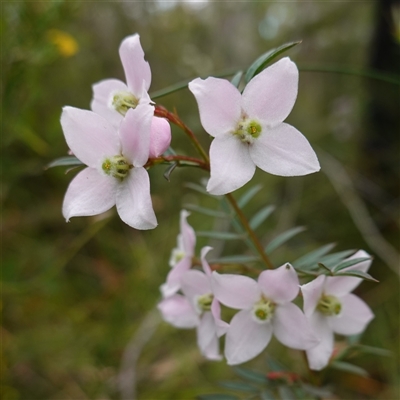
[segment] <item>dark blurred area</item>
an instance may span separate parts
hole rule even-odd
[[[234,376],[227,365],[204,360],[198,352],[194,331],[178,330],[162,322],[148,332],[149,342],[131,341],[151,315],[160,298],[159,287],[167,276],[170,251],[175,246],[180,209],[187,203],[213,207],[216,203],[191,191],[184,183],[201,181],[206,174],[194,169],[175,169],[168,183],[163,177],[165,166],[150,169],[153,204],[160,226],[149,232],[136,231],[123,224],[113,210],[101,216],[73,219],[67,225],[60,211],[65,191],[75,173],[64,168],[44,169],[49,162],[68,153],[59,121],[63,105],[89,109],[92,84],[107,78],[125,79],[117,50],[122,39],[138,31],[153,76],[150,94],[182,80],[246,68],[261,54],[288,41],[303,40],[286,54],[300,66],[299,98],[287,121],[301,131],[315,148],[323,167],[320,173],[298,178],[273,177],[258,170],[253,182],[234,194],[237,198],[253,184],[261,183],[264,188],[244,211],[249,217],[265,204],[275,204],[278,210],[257,232],[264,242],[294,225],[307,226],[307,231],[271,256],[277,265],[297,258],[326,243],[337,243],[336,250],[364,249],[375,257],[370,273],[381,283],[363,283],[356,291],[377,314],[361,339],[363,343],[392,351],[393,357],[363,356],[353,361],[371,373],[366,379],[338,372],[332,374],[338,399],[398,399],[399,301],[399,85],[342,71],[367,71],[391,78],[399,74],[400,2],[387,0],[374,2],[188,2],[176,1],[132,2],[7,2],[2,4],[2,141],[2,227],[2,376],[1,397],[6,400],[61,399],[120,399],[120,368],[128,343],[133,343],[140,357],[135,366],[135,390],[139,399],[188,399],[204,393],[219,391],[216,382]],[[201,127],[195,100],[187,89],[156,100],[160,104],[174,111],[195,131],[206,148],[211,140]],[[305,369],[302,359],[276,345],[267,349],[300,375]],[[179,153],[194,155],[194,149],[181,131],[173,127],[172,147]],[[188,222],[199,232],[214,227],[214,220],[192,212]],[[247,367],[262,369],[265,363],[259,357]],[[228,242],[223,254],[241,246]],[[209,241],[198,238],[197,252]],[[326,73],[326,67],[341,71]]]

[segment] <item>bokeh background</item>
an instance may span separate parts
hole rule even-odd
[[[399,72],[399,3],[394,1],[366,2],[186,2],[180,1],[100,2],[43,1],[39,2],[2,2],[2,143],[2,331],[2,398],[7,400],[60,399],[118,399],[131,390],[139,399],[189,399],[203,393],[224,392],[216,382],[235,375],[225,364],[205,361],[196,347],[194,330],[178,330],[161,321],[155,307],[160,298],[159,289],[167,274],[170,251],[175,246],[180,209],[190,203],[214,208],[218,203],[187,188],[186,182],[199,183],[206,175],[195,169],[174,170],[169,183],[163,178],[164,166],[150,170],[153,202],[160,226],[149,232],[136,231],[121,223],[114,210],[102,216],[72,219],[67,225],[60,214],[64,193],[75,171],[65,174],[65,168],[44,169],[49,162],[68,153],[59,121],[63,105],[89,109],[92,83],[111,77],[125,80],[117,49],[123,37],[138,32],[153,74],[152,93],[186,79],[247,68],[260,54],[289,41],[303,40],[287,53],[301,68],[298,100],[288,120],[307,136],[321,159],[322,172],[301,178],[275,177],[258,171],[253,182],[234,194],[238,197],[257,182],[264,187],[244,210],[249,217],[266,204],[274,204],[278,209],[257,231],[264,243],[295,224],[308,229],[271,256],[275,264],[293,260],[326,243],[337,243],[336,250],[363,248],[375,257],[370,273],[381,282],[377,284],[364,282],[357,291],[377,314],[362,338],[363,343],[392,351],[391,358],[371,355],[355,358],[354,363],[370,371],[369,378],[332,370],[326,377],[336,384],[337,399],[398,399],[399,298],[398,249],[399,85],[360,76],[358,71],[375,71],[390,77]],[[196,131],[205,147],[211,139],[202,131],[194,98],[186,89],[156,100],[171,110],[175,108],[183,120]],[[274,342],[267,351],[297,373],[305,372],[303,361]],[[229,243],[225,246],[199,237],[197,250],[210,243],[222,254],[247,250],[242,243]],[[173,147],[178,153],[196,154],[183,133],[173,128]],[[188,221],[198,230],[212,229],[217,222],[193,212]],[[247,366],[263,371],[266,366],[262,355]]]

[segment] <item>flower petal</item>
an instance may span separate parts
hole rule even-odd
[[[320,170],[320,166],[316,154],[305,137],[296,129],[292,126],[285,123],[282,123],[273,128],[269,128],[265,126],[262,127],[263,130],[261,134],[249,148],[250,155],[255,164],[260,168],[265,171],[272,174],[282,176],[300,176],[316,172]]]
[[[194,253],[196,241],[196,237],[194,229],[187,223],[187,218],[190,214],[187,210],[182,210],[180,214],[180,231],[183,249],[186,255],[192,257]]]
[[[291,348],[303,350],[310,349],[319,343],[319,341],[302,311],[294,303],[287,303],[289,304],[280,305],[276,307],[272,323],[274,334],[279,341],[285,345]]]
[[[61,123],[67,144],[75,156],[81,161],[90,167],[100,169],[103,161],[108,156],[112,156],[120,154],[120,141],[115,127],[108,121],[101,116],[91,111],[85,110],[67,106],[63,108],[61,119]]]
[[[213,317],[210,312],[205,312],[201,318],[200,323],[197,328],[197,342],[201,352],[207,359],[214,360],[221,360],[222,356],[219,351],[219,341],[216,333],[216,329]]]
[[[166,151],[170,145],[171,139],[171,128],[169,123],[166,119],[157,117],[153,117],[151,125],[150,144],[150,152],[149,157],[152,158],[158,157]]]
[[[193,308],[188,300],[182,295],[177,294],[161,301],[157,306],[161,313],[164,320],[174,326],[180,328],[192,328],[196,327],[199,323],[199,318],[197,314]]]
[[[337,277],[327,277],[325,285],[325,289],[326,293],[338,296],[342,296],[351,292],[362,282],[361,278],[346,276],[339,276]],[[373,260],[368,260],[339,271],[344,272],[347,270],[358,270],[363,272],[367,272]],[[363,250],[361,250],[345,260],[350,260],[352,259],[370,257],[370,255]]]
[[[310,282],[301,286],[301,290],[303,295],[304,307],[305,316],[309,317],[313,314],[322,295],[324,290],[324,284],[326,277],[323,275],[319,275],[317,278]]]
[[[227,134],[216,137],[211,144],[210,149],[210,172],[211,176],[207,185],[207,191],[215,195],[220,195],[229,193],[241,187],[249,181],[253,176],[255,172],[255,165],[250,157],[248,145],[242,142],[231,134]]]
[[[122,154],[131,161],[135,167],[141,167],[146,164],[149,157],[150,145],[151,126],[154,113],[154,107],[149,105],[139,105],[134,109],[129,109],[125,117],[121,123],[119,131],[122,147]]]
[[[115,205],[115,197],[117,180],[109,176],[103,175],[93,168],[86,168],[77,174],[70,184],[65,195],[62,210],[63,215],[68,222],[71,217],[80,216],[87,216],[96,215],[105,212]]]
[[[198,104],[201,122],[205,130],[212,136],[217,137],[218,135],[234,131],[241,115],[241,95],[237,88],[228,81],[224,79],[210,77],[204,80],[197,78],[189,83],[189,89],[195,97]]]
[[[182,291],[187,298],[191,301],[196,301],[196,297],[200,295],[207,294],[211,294],[211,287],[210,280],[204,272],[196,270],[190,270],[183,273],[180,280],[181,287]]]
[[[144,168],[140,167],[138,168],[133,168],[125,179],[118,187],[116,195],[116,204],[118,213],[123,221],[130,226],[134,228],[143,230],[156,228],[157,222],[152,205],[150,194],[150,185],[148,173]]]
[[[285,57],[262,71],[249,82],[243,91],[242,100],[242,105],[245,112],[251,117],[256,117],[270,124],[275,124],[284,121],[291,111],[294,105],[297,96],[298,88],[298,70],[295,64],[287,57]]]
[[[93,97],[91,103],[91,109],[96,113],[107,119],[110,122],[118,129],[119,125],[123,118],[123,115],[113,108],[111,104],[113,95],[114,92],[120,91],[125,92],[129,90],[126,84],[119,80],[115,79],[106,79],[108,80],[103,80],[97,83],[92,86],[93,93]]]
[[[214,298],[211,305],[211,312],[213,316],[216,327],[217,336],[220,337],[225,334],[228,328],[229,328],[229,324],[221,319],[221,309],[220,304],[216,298]]]
[[[208,252],[212,250],[212,247],[208,246],[206,246],[201,249],[201,261],[203,269],[203,270],[207,276],[211,276],[212,271],[205,257],[208,253]]]
[[[214,295],[221,303],[231,308],[238,309],[244,309],[251,308],[256,302],[260,300],[261,292],[256,281],[246,276],[230,274],[219,274],[214,271],[211,276],[211,283]]]
[[[269,323],[257,323],[253,318],[249,310],[244,310],[239,312],[233,317],[226,335],[225,348],[225,355],[227,359],[228,365],[234,365],[243,363],[257,356],[265,349],[271,338],[272,334],[272,325]]]
[[[279,304],[290,302],[296,297],[299,291],[299,281],[295,269],[288,263],[276,269],[263,271],[259,276],[258,281],[260,288],[265,296],[270,299]]]
[[[167,276],[166,281],[160,288],[163,297],[168,297],[176,293],[181,287],[181,276],[185,273],[191,268],[192,264],[191,257],[185,257],[177,263],[170,271]]]
[[[125,73],[127,84],[135,96],[139,97],[142,89],[143,81],[147,92],[151,83],[151,72],[149,64],[144,58],[144,52],[140,43],[140,39],[138,33],[125,38],[122,42],[119,49],[119,53]]]
[[[335,333],[346,335],[354,335],[363,332],[370,321],[374,318],[374,314],[365,302],[358,297],[352,294],[348,294],[338,300],[341,300],[342,308],[341,313],[337,316],[328,318],[329,325]]]

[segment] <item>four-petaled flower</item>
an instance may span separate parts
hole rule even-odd
[[[247,361],[255,357],[263,351],[274,334],[279,341],[290,348],[306,350],[314,346],[319,342],[309,325],[305,316],[299,308],[291,302],[297,295],[299,291],[299,284],[297,275],[291,264],[286,264],[276,269],[263,271],[259,276],[258,282],[246,276],[227,274],[221,275],[216,272],[212,272],[212,287],[214,295],[220,302],[228,307],[241,310],[233,317],[226,335],[225,348],[225,355],[229,365],[236,365]]]
[[[363,300],[351,293],[363,280],[359,278],[347,276],[329,277],[324,275],[320,275],[314,280],[306,284],[301,286],[304,300],[304,311],[315,333],[320,338],[320,343],[306,352],[310,368],[314,370],[320,370],[327,365],[332,354],[334,345],[334,333],[345,335],[353,335],[361,333],[372,319],[374,315],[370,309]],[[365,272],[368,270],[371,264],[371,260],[367,260],[353,266],[343,269],[341,272],[348,270],[357,270]],[[365,251],[360,250],[348,259],[370,257]]]
[[[83,170],[71,181],[65,196],[63,206],[63,214],[67,221],[72,217],[96,215],[104,212],[116,205],[119,216],[127,224],[137,229],[151,229],[156,227],[157,223],[151,202],[149,176],[144,166],[149,158],[150,127],[154,112],[153,106],[147,105],[140,105],[134,110],[129,110],[120,125],[119,130],[107,120],[93,112],[70,107],[64,107],[61,119],[61,123],[67,143],[74,155],[88,167]]]
[[[220,195],[234,191],[248,182],[255,173],[256,166],[274,175],[289,176],[305,175],[318,171],[320,167],[316,155],[306,138],[292,126],[283,122],[290,113],[297,97],[298,79],[298,71],[296,65],[288,58],[284,58],[259,73],[249,82],[241,95],[238,89],[227,80],[210,77],[204,80],[197,78],[189,83],[189,88],[197,100],[201,122],[204,128],[214,139],[210,148],[211,177],[206,188],[211,194]]]

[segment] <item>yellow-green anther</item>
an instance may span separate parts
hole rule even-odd
[[[259,137],[262,131],[261,125],[257,122],[253,120],[243,120],[238,124],[237,129],[233,134],[239,137],[239,138],[242,142],[249,143],[249,144],[253,143],[255,139]]]
[[[341,303],[335,296],[329,295],[323,295],[320,299],[317,305],[316,309],[323,314],[327,316],[334,316],[340,314],[342,307]]]
[[[213,295],[210,293],[199,296],[197,299],[197,304],[200,311],[209,311],[211,310],[211,306],[213,299]]]
[[[108,158],[103,162],[102,167],[103,171],[108,175],[110,175],[116,178],[123,179],[127,176],[131,167],[129,163],[122,155],[117,155],[112,157]]]
[[[115,93],[112,100],[112,105],[114,109],[124,116],[126,115],[127,111],[131,108],[135,109],[137,106],[139,102],[137,98],[131,93],[129,92],[121,91],[116,93]]]
[[[256,318],[262,322],[270,320],[274,313],[275,307],[275,303],[268,299],[262,298],[259,302],[254,305],[253,309],[253,313]]]

